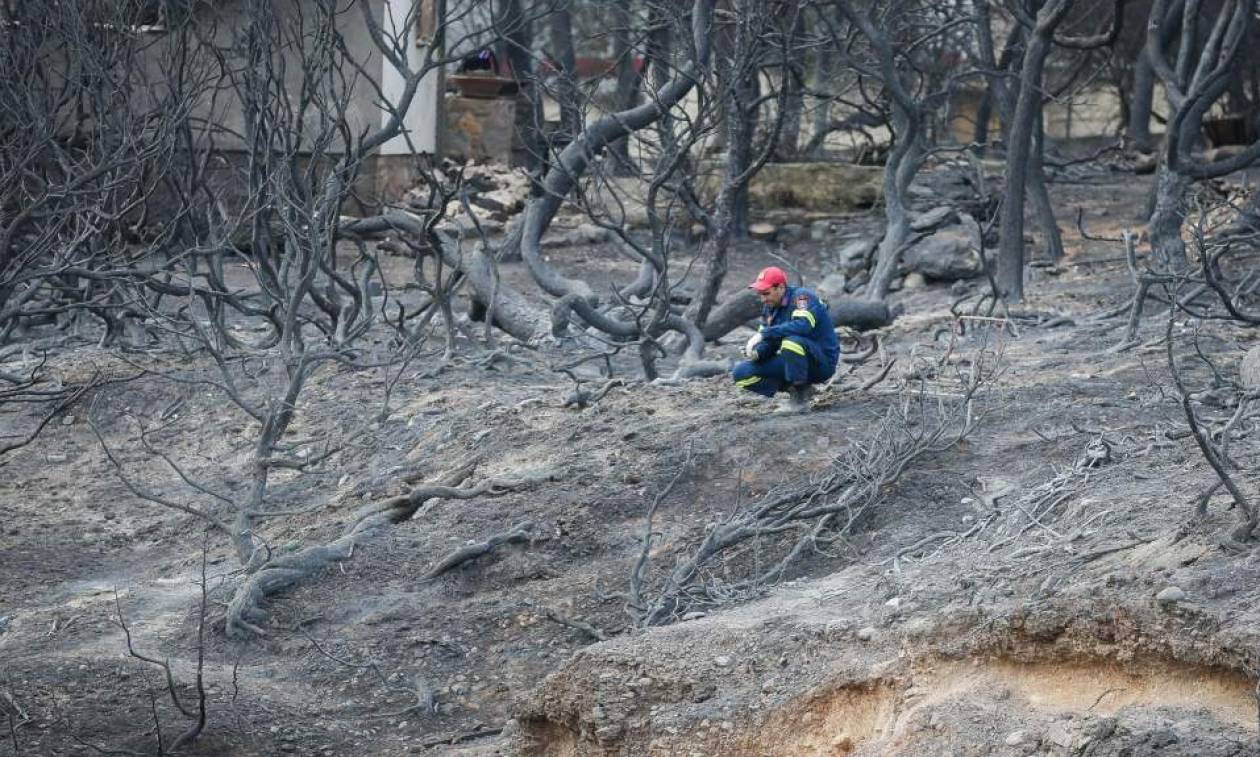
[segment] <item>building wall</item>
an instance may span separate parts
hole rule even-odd
[[[345,61],[337,95],[345,100],[345,120],[355,139],[386,124],[392,114],[380,104],[381,96],[396,103],[404,89],[404,76],[380,53],[363,16],[365,8],[388,35],[399,34],[410,65],[421,65],[425,53],[414,28],[407,28],[412,3],[420,0],[339,0],[338,29],[354,62]],[[413,177],[417,154],[437,154],[443,73],[438,66],[423,79],[403,119],[404,134],[387,141],[364,165],[354,190],[368,211],[402,196]],[[229,194],[234,173],[243,182],[246,124],[246,105],[230,78],[217,81],[199,100],[194,113],[214,127],[203,135],[203,143],[212,138],[216,147],[226,154],[224,170],[218,172]],[[284,69],[285,92],[296,109],[303,82],[303,44],[308,44],[312,27],[309,0],[275,0],[273,5],[286,32],[282,43],[275,48],[275,65]],[[248,25],[249,3],[244,0],[225,0],[197,20],[201,32],[211,32],[214,45],[230,53],[239,47]],[[154,33],[144,56],[151,80],[160,81],[175,62],[180,41],[172,34]],[[305,137],[297,148],[307,155],[313,144],[312,136],[325,128],[318,114],[312,110],[304,120]],[[347,147],[338,134],[324,150],[332,156],[341,155]],[[248,63],[235,56],[230,63],[239,70]]]

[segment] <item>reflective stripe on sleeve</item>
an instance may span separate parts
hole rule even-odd
[[[736,386],[742,388],[750,386],[757,383],[761,380],[761,376],[751,376],[747,378],[738,380],[735,382]]]
[[[792,318],[804,318],[808,320],[812,327],[816,327],[816,320],[814,315],[809,310],[803,309],[797,309],[792,312]]]
[[[783,339],[781,342],[781,351],[786,350],[797,354],[803,357],[807,355],[805,348],[800,344],[788,339]]]

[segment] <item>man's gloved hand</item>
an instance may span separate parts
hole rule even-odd
[[[743,349],[743,353],[745,357],[751,360],[756,360],[761,358],[757,349],[758,345],[762,343],[763,339],[762,334],[758,332],[753,335],[746,343]]]

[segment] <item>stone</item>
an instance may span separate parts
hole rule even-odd
[[[1058,722],[1054,722],[1046,729],[1045,740],[1052,744],[1064,749],[1068,749],[1072,747],[1074,740],[1073,734],[1064,723]]]
[[[719,667],[728,667],[731,665],[732,661],[729,656],[718,656],[714,658],[714,664]]]
[[[950,206],[941,206],[923,213],[912,216],[910,223],[911,229],[916,232],[925,232],[953,223],[958,220],[958,211]]]
[[[900,608],[902,603],[902,599],[898,597],[894,597],[886,601],[885,606],[895,610]]]
[[[1134,160],[1134,166],[1133,170],[1136,175],[1144,175],[1153,174],[1157,168],[1158,162],[1157,158],[1151,154],[1139,154]]]
[[[587,223],[582,223],[570,233],[571,240],[573,238],[575,244],[597,244],[608,240],[608,230],[596,225]]]
[[[818,220],[813,222],[810,226],[809,235],[811,240],[816,241],[821,241],[827,238],[831,232],[831,225],[830,221],[822,220]]]
[[[1178,586],[1168,586],[1159,592],[1155,597],[1158,602],[1163,605],[1170,605],[1186,600],[1186,592]]]
[[[749,226],[749,235],[752,239],[762,241],[773,241],[779,229],[772,224],[763,222],[753,224]]]
[[[903,254],[903,262],[907,269],[933,279],[953,280],[978,277],[983,273],[978,250],[980,245],[978,224],[968,216],[964,216],[961,223],[940,229],[916,243]]]
[[[858,630],[856,636],[861,641],[867,642],[873,640],[877,634],[877,629],[871,626],[867,626]]]
[[[1016,747],[1028,743],[1029,740],[1026,731],[1018,730],[1012,732],[1006,736],[1004,743],[1008,746]]]
[[[1253,347],[1244,355],[1239,368],[1239,376],[1242,387],[1249,392],[1260,390],[1260,347]]]
[[[927,280],[921,273],[915,272],[910,272],[904,279],[903,284],[903,288],[907,290],[923,288],[927,286]]]
[[[831,213],[848,212],[871,208],[882,198],[883,168],[878,166],[861,166],[841,163],[812,162],[808,163],[768,163],[750,180],[749,197],[752,207],[761,209],[800,208],[807,210]],[[716,196],[722,171],[711,171],[712,178],[701,190],[707,194]]]
[[[570,238],[568,234],[546,233],[540,241],[540,247],[544,249],[553,249],[568,246],[571,242]]]
[[[841,261],[847,261],[854,260],[863,261],[875,250],[877,243],[873,240],[866,239],[852,241],[846,244],[839,249],[836,254],[837,259]]]
[[[786,224],[779,229],[777,238],[784,241],[796,241],[802,239],[805,234],[804,227],[798,224]]]
[[[515,100],[510,98],[498,99],[486,99],[455,96],[447,96],[445,100],[445,130],[443,134],[443,151],[446,156],[459,160],[492,161],[506,165],[510,164],[512,152],[512,139],[515,132]]]
[[[831,273],[824,277],[822,281],[815,287],[815,291],[824,302],[833,302],[844,294],[847,281],[847,277],[842,273]]]

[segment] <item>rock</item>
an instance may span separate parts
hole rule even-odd
[[[713,659],[715,665],[719,667],[728,667],[732,664],[732,659],[728,656],[718,656]]]
[[[1134,160],[1134,173],[1138,175],[1146,175],[1154,173],[1158,164],[1157,158],[1151,154],[1139,154]]]
[[[980,245],[978,224],[968,216],[964,216],[962,223],[940,229],[915,244],[903,254],[903,262],[907,269],[933,279],[953,280],[976,277],[982,274],[981,260],[977,251]]]
[[[903,284],[903,288],[908,290],[913,289],[920,289],[926,287],[927,283],[926,279],[921,273],[915,272],[910,272],[904,279]]]
[[[902,601],[900,597],[894,597],[886,601],[885,606],[895,610],[899,609],[901,607]]]
[[[844,294],[847,281],[847,277],[842,273],[831,273],[826,276],[815,288],[818,295],[825,302],[831,302],[836,300]]]
[[[829,213],[854,211],[873,207],[882,197],[883,167],[821,162],[805,163],[768,163],[751,180],[749,186],[749,202],[754,208],[773,209],[792,207]],[[720,185],[721,171],[707,172],[714,178],[703,181],[701,192],[714,197]]]
[[[831,225],[830,221],[822,220],[812,222],[810,226],[809,235],[811,240],[817,241],[821,241],[827,238],[831,232]]]
[[[524,197],[510,190],[503,189],[479,194],[470,194],[469,199],[470,204],[489,212],[487,219],[502,222],[507,221],[510,216],[522,210],[524,205]]]
[[[749,235],[753,240],[768,241],[772,241],[775,237],[778,229],[772,224],[761,222],[753,224],[749,227]]]
[[[1178,586],[1168,586],[1159,592],[1155,598],[1161,604],[1167,606],[1186,600],[1186,592]]]
[[[66,414],[61,420],[61,425],[65,426],[69,426],[74,424],[75,420],[75,416],[71,414]]]
[[[703,241],[707,236],[707,230],[705,226],[697,223],[692,225],[689,230],[689,241],[693,243]]]
[[[510,162],[512,155],[512,139],[515,132],[515,98],[485,99],[456,96],[448,96],[445,100],[445,125],[443,150],[446,155],[463,160],[487,160],[506,165]]]
[[[547,249],[603,243],[609,235],[607,230],[592,224],[581,224],[568,232],[550,232],[541,239],[541,247]]]
[[[899,277],[892,280],[889,286],[889,292],[896,292],[900,291],[903,287],[904,283],[904,277]]]
[[[1252,347],[1245,355],[1239,367],[1239,376],[1242,387],[1249,392],[1260,390],[1260,347]]]
[[[1050,725],[1046,731],[1045,740],[1055,745],[1064,749],[1068,749],[1072,747],[1074,740],[1073,735],[1066,725],[1060,722],[1055,722]]]
[[[607,240],[609,232],[604,228],[591,224],[581,224],[569,234],[574,244],[594,244],[601,243]]]
[[[868,642],[874,639],[878,630],[871,626],[867,626],[858,630],[856,636],[861,641]]]
[[[1009,733],[1004,741],[1005,745],[1014,747],[1022,745],[1029,742],[1027,732],[1020,730]]]
[[[916,232],[924,232],[953,223],[958,220],[957,210],[948,206],[941,206],[912,217],[910,223],[911,229]]]
[[[877,243],[872,240],[856,240],[848,243],[841,247],[836,254],[837,259],[841,261],[859,260],[863,261],[875,250]]]
[[[804,227],[798,224],[786,224],[779,229],[778,238],[785,241],[793,241],[800,240],[805,235]]]

